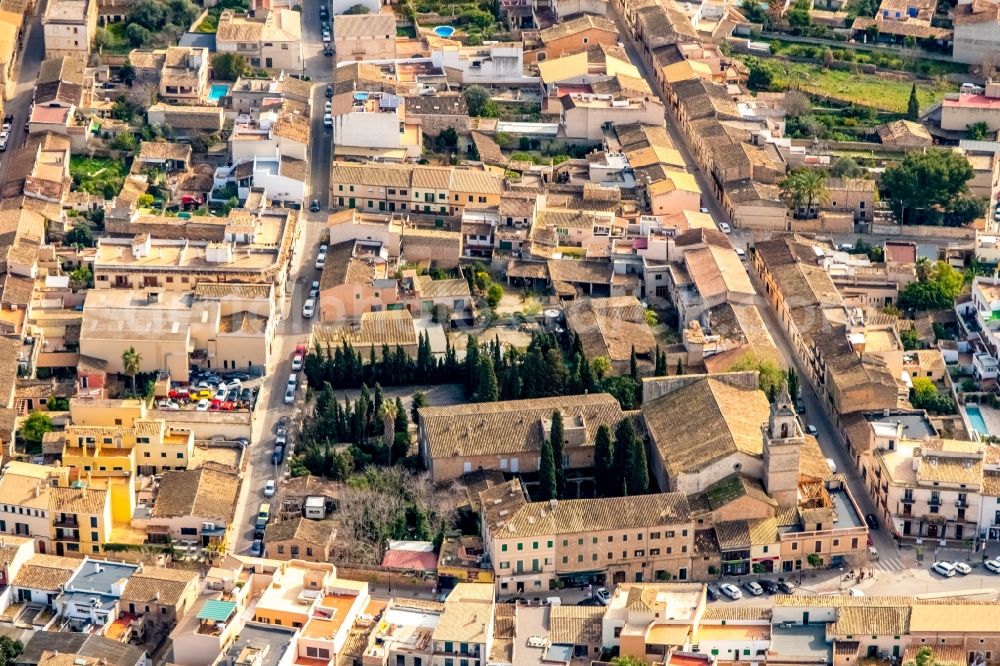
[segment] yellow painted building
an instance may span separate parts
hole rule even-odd
[[[76,556],[102,554],[102,544],[110,542],[113,527],[111,493],[106,489],[88,487],[84,482],[76,481],[69,487],[49,488],[49,515],[51,519],[50,539],[53,545],[53,550],[55,555]]]

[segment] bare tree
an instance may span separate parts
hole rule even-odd
[[[157,84],[148,82],[134,84],[128,94],[129,101],[136,106],[141,108],[144,112],[150,108],[157,101],[159,94],[159,88]]]
[[[799,117],[808,113],[811,109],[811,102],[807,95],[797,90],[790,90],[785,93],[783,105],[786,112],[789,116],[795,117]]]

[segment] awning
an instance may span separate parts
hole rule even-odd
[[[406,149],[401,149],[362,147],[354,147],[337,145],[334,150],[334,156],[340,156],[361,157],[372,158],[393,159],[402,160],[406,158]]]
[[[196,616],[198,620],[213,622],[226,622],[236,609],[236,603],[231,601],[211,600],[207,600]]]

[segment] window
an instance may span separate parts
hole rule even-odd
[[[634,553],[634,557],[639,558],[644,556],[645,552],[645,551],[641,549],[639,550],[635,550]]]
[[[93,528],[97,528],[98,524],[97,518],[95,516],[91,516],[93,517],[90,517],[90,526]]]
[[[650,539],[655,540],[660,538],[660,532],[651,532],[650,535]]]
[[[651,548],[650,551],[650,556],[656,556],[660,555],[660,549],[658,548]]]
[[[798,550],[798,542],[792,542],[792,550]]]
[[[554,544],[555,543],[551,540],[548,540],[547,543],[547,548],[553,548]]]
[[[665,537],[668,538],[673,538],[675,537],[675,533],[673,530],[669,530],[665,532]]]
[[[306,646],[307,657],[328,660],[330,659],[330,653],[328,648],[315,647],[311,646]]]
[[[523,549],[523,545],[522,543],[518,543],[517,545],[517,549],[518,551],[522,551]]]
[[[538,548],[538,543],[537,541],[532,543],[532,548],[533,550],[537,550]]]
[[[507,552],[508,548],[508,545],[506,544],[502,544],[501,547],[501,552]]]
[[[583,540],[584,539],[580,538],[578,540],[578,545],[581,546],[583,545]]]

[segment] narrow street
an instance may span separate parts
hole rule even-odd
[[[815,425],[819,433],[818,440],[824,455],[835,462],[838,470],[846,477],[850,491],[859,505],[862,513],[874,513],[874,505],[863,485],[857,469],[847,451],[845,442],[828,415],[823,409],[811,386],[805,380],[808,376],[794,353],[790,343],[773,310],[764,296],[760,285],[748,269],[758,295],[756,304],[772,337],[788,367],[794,367],[803,385],[803,399],[806,409],[803,422]],[[682,156],[703,194],[703,205],[708,209],[716,223],[728,220],[717,200],[711,193],[713,189],[701,169],[696,167],[685,137],[676,126],[676,122],[667,100],[657,92],[666,109],[666,128],[673,143]],[[654,81],[627,24],[614,3],[608,3],[608,16],[616,23],[623,43],[629,56],[648,82]],[[893,569],[900,566],[900,552],[884,527],[871,532],[871,537],[880,554],[879,568]]]
[[[17,82],[12,97],[4,103],[4,115],[12,115],[14,119],[9,135],[7,153],[23,146],[27,135],[24,128],[27,118],[28,109],[32,102],[35,83],[39,73],[40,65],[44,58],[44,36],[41,22],[48,0],[40,0],[35,8],[35,13],[29,16],[25,24],[23,45],[18,55],[20,61],[17,71]],[[9,161],[6,155],[0,152],[0,183],[5,183]]]
[[[291,359],[297,344],[308,344],[312,320],[302,318],[302,308],[312,281],[319,279],[320,271],[315,269],[316,250],[325,229],[330,165],[332,150],[332,132],[322,125],[326,86],[332,80],[333,58],[323,56],[319,12],[320,0],[304,0],[303,5],[303,43],[305,72],[313,82],[311,111],[310,172],[309,192],[300,215],[299,238],[292,256],[291,285],[290,296],[285,299],[272,348],[272,361],[258,397],[257,420],[248,456],[249,460],[234,519],[237,528],[232,549],[239,553],[247,553],[253,541],[253,529],[259,505],[266,500],[262,490],[269,479],[279,480],[279,490],[286,471],[285,465],[276,468],[271,462],[276,430],[280,419],[287,416],[292,424],[289,442],[293,448],[296,442],[295,434],[305,396],[304,377],[299,373],[299,391],[294,405],[284,405],[284,390],[291,371]],[[313,213],[308,210],[312,199],[320,199],[321,211]],[[285,459],[286,465],[290,454],[288,450]]]

